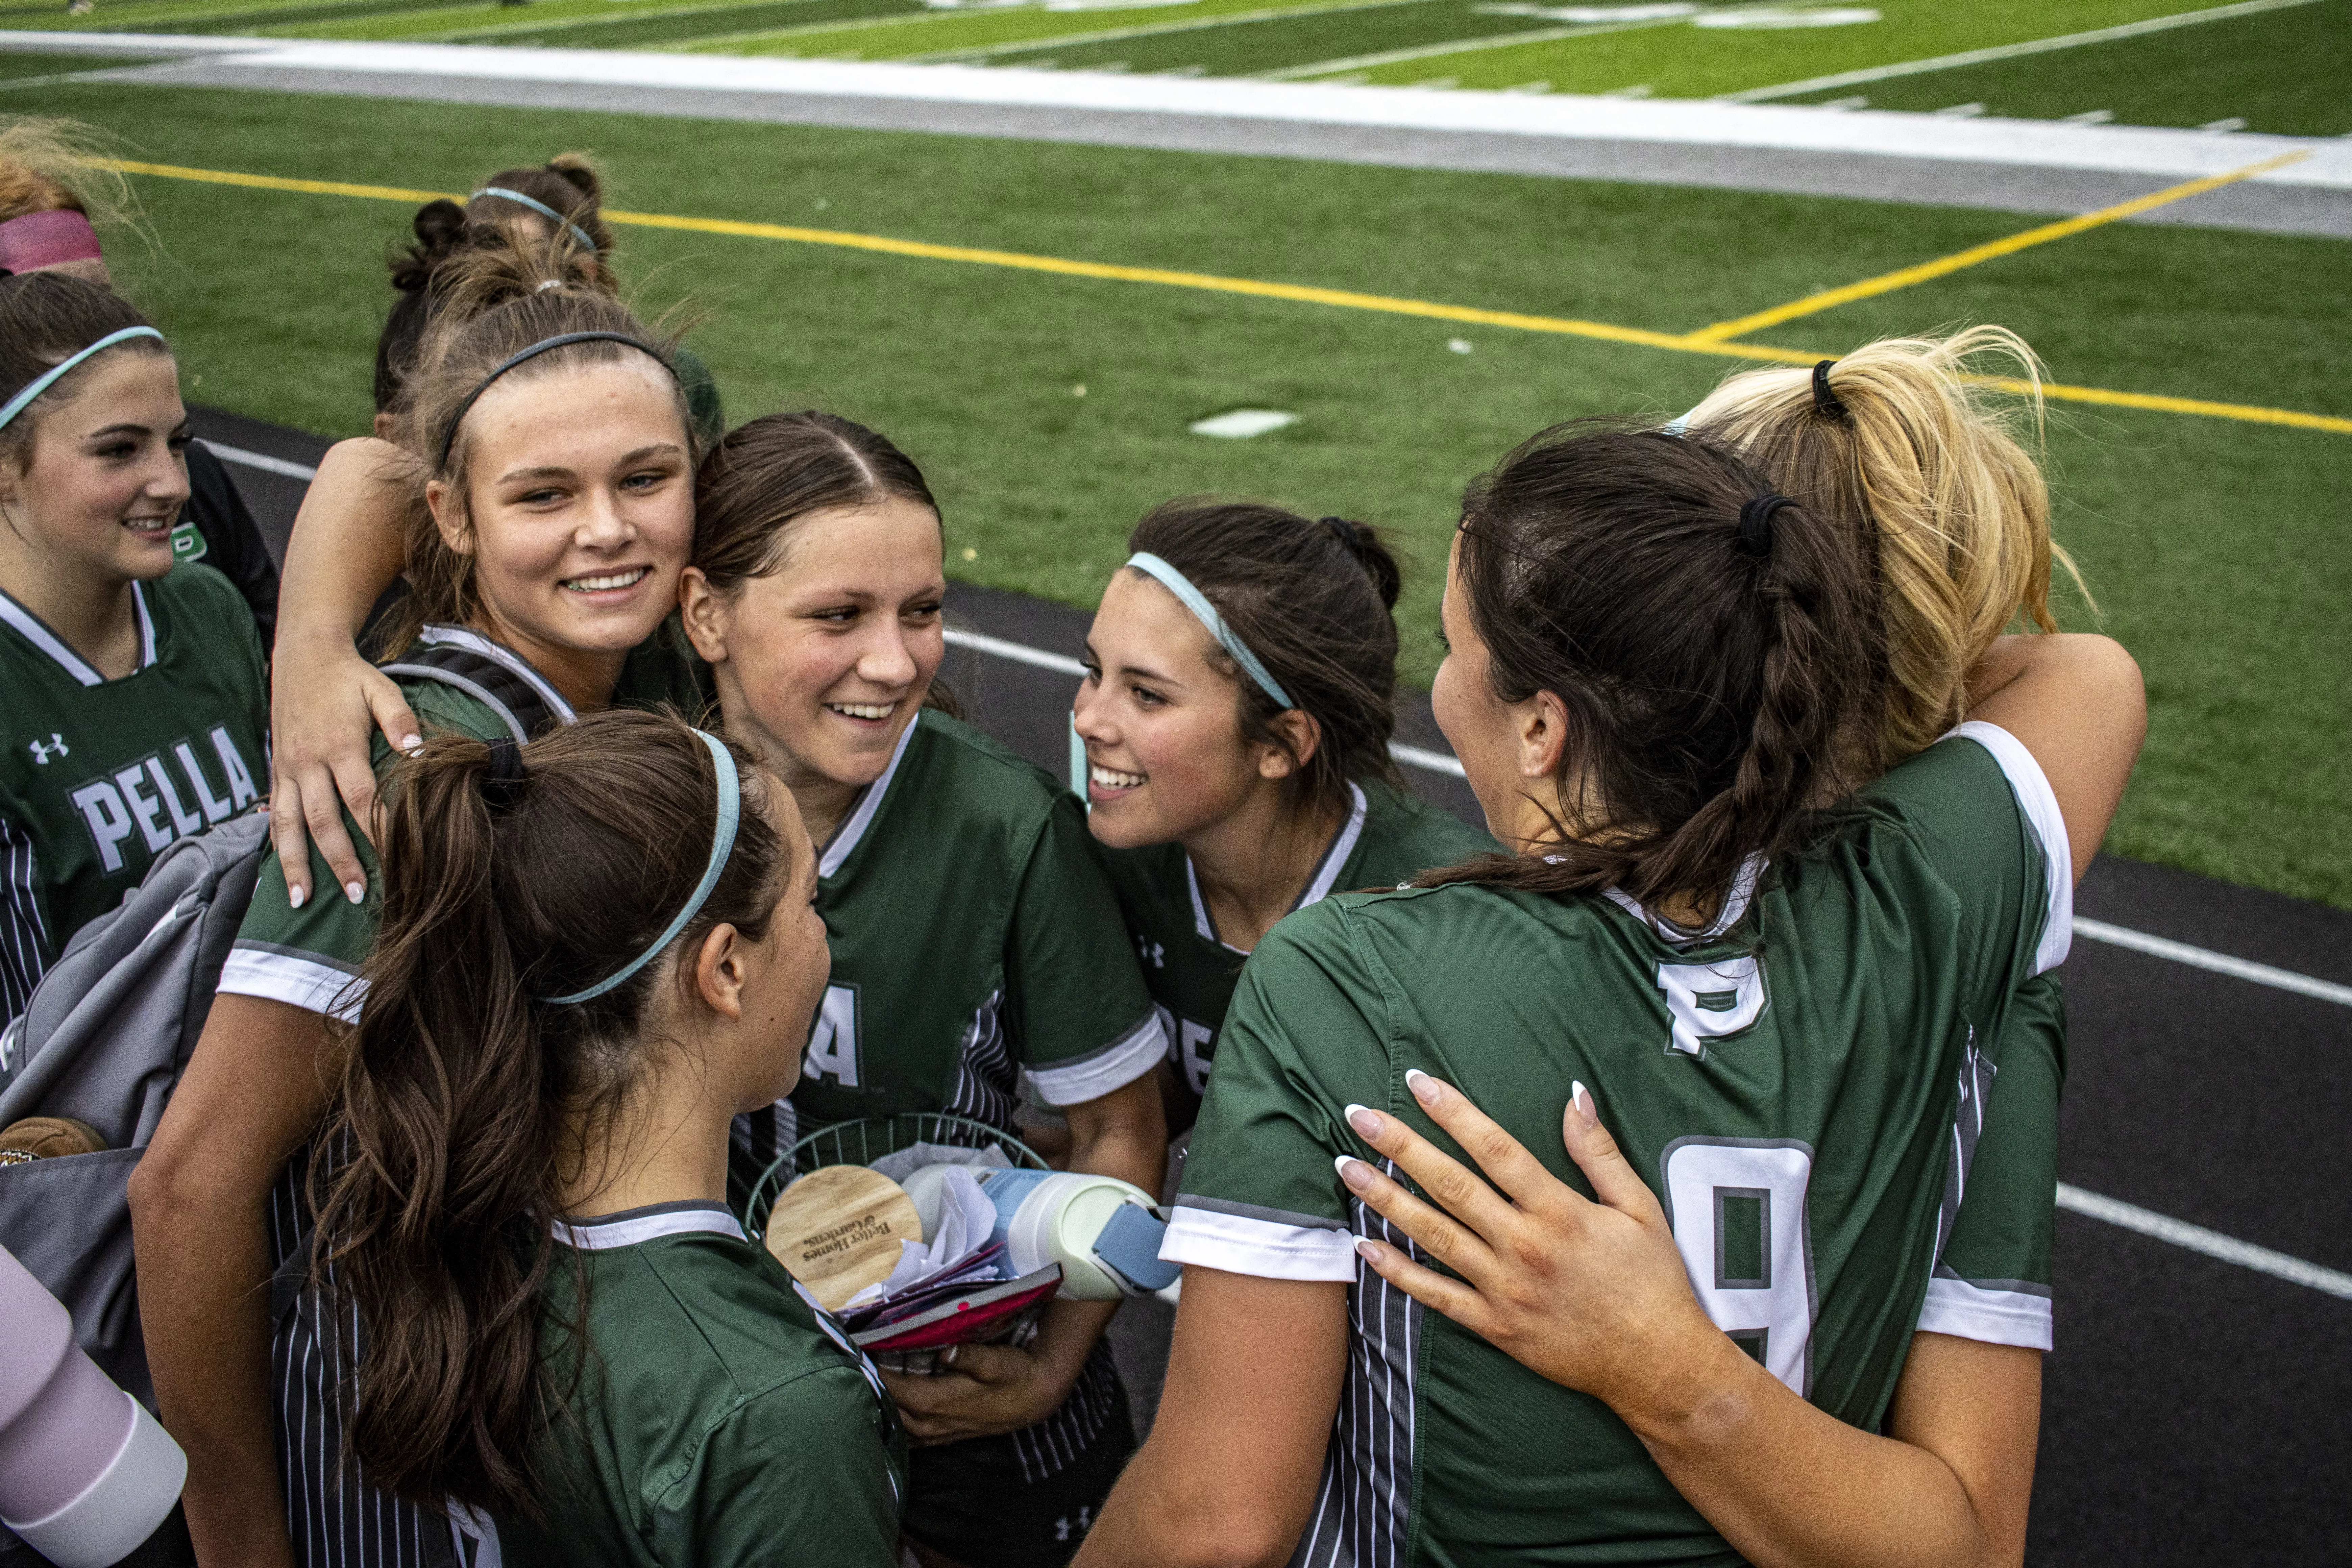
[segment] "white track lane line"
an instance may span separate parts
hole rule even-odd
[[[2056,1203],[2060,1208],[2344,1300],[2352,1300],[2352,1275],[2321,1266],[2061,1182],[2056,1186]]]
[[[943,635],[948,644],[1076,678],[1085,676],[1085,666],[1077,659],[975,632],[950,626]]]
[[[1718,95],[1715,101],[1757,103],[1815,91],[1990,62],[2121,39],[2314,3],[2317,0],[2243,0],[2238,4],[2155,18],[2086,32],[1990,47]]]
[[[226,461],[264,471],[306,481],[315,479],[316,468],[207,440],[203,443],[215,456]]]
[[[2074,931],[2078,935],[2232,977],[2345,1005],[2352,1005],[2352,986],[2317,979],[2079,916],[2074,920]]]

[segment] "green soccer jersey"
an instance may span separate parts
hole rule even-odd
[[[1934,1268],[1916,1327],[1960,1338],[2050,1351],[2054,1336],[2052,1256],[2054,1230],[2058,1110],[2064,1069],[2064,1007],[2057,976],[2045,974],[2026,982],[2013,1000],[1995,1053],[1975,1059],[1973,1075],[1962,1080]]]
[[[29,610],[0,593],[0,681],[6,689],[0,781],[0,1023],[21,1012],[36,984],[78,928],[113,907],[140,881],[155,855],[180,837],[201,833],[261,800],[268,779],[268,701],[261,647],[250,611],[233,585],[209,567],[182,563],[161,579],[130,585],[141,643],[138,667],[119,679],[106,679]]]
[[[331,869],[314,845],[310,850],[313,896],[302,909],[292,908],[274,849],[266,856],[254,896],[223,971],[219,991],[269,999],[353,1022],[365,994],[359,971],[373,943],[381,910],[382,882],[374,849],[346,810],[343,822],[366,871],[367,886],[362,903],[354,905],[338,890]],[[613,698],[616,704],[677,707],[691,719],[707,704],[695,668],[667,625],[629,655]],[[510,731],[492,707],[454,686],[425,678],[400,678],[396,683],[427,733],[458,733],[487,742]],[[466,627],[436,625],[425,626],[414,647],[457,647],[495,660],[529,684],[561,723],[575,719],[573,709],[544,677],[512,651]],[[396,760],[380,734],[373,738],[373,763],[380,780]]]
[[[818,907],[828,931],[834,969],[780,1138],[846,1120],[908,1112],[950,1112],[1011,1131],[1023,1076],[1045,1102],[1062,1106],[1098,1099],[1151,1070],[1163,1052],[1160,1030],[1077,802],[1040,770],[956,719],[928,710],[909,724],[887,769],[835,831],[820,858]]]
[[[735,1123],[738,1191],[799,1137],[842,1121],[911,1112],[948,1112],[1012,1132],[1023,1079],[1046,1104],[1073,1105],[1100,1098],[1151,1072],[1166,1051],[1162,1033],[1078,802],[1040,770],[954,718],[927,710],[908,726],[888,766],[835,831],[820,856],[817,907],[828,929],[833,970],[793,1097]],[[1066,1521],[1064,1538],[1073,1545],[1100,1493],[1068,1497],[1108,1441],[1129,1442],[1111,1358],[1099,1343],[1062,1406],[1032,1428],[929,1451],[909,1504],[908,1531],[965,1562],[986,1561],[959,1533],[972,1493],[992,1497],[1000,1509]]]
[[[1222,1025],[1247,954],[1221,942],[1182,847],[1171,843],[1106,853],[1112,880],[1170,1044],[1170,1058],[1196,1098],[1203,1091]],[[1496,848],[1491,837],[1425,802],[1376,782],[1368,788],[1350,784],[1351,809],[1293,908],[1305,909],[1335,891],[1393,887],[1427,869],[1453,864]]]
[[[558,1238],[580,1252],[587,1291],[586,1338],[593,1356],[570,1415],[544,1431],[533,1452],[546,1502],[537,1518],[500,1517],[496,1524],[500,1560],[510,1568],[742,1568],[786,1562],[809,1568],[896,1568],[907,1447],[891,1404],[874,1369],[831,1321],[806,1301],[784,1269],[717,1205],[662,1204],[558,1228]],[[560,1259],[547,1285],[551,1353],[561,1355],[577,1303],[575,1270]]]
[[[1627,1159],[1660,1194],[1702,1309],[1778,1378],[1838,1418],[1874,1430],[1885,1413],[1937,1263],[1960,1117],[1994,1082],[1994,1044],[2038,1037],[2024,1009],[2050,1005],[2028,982],[2063,958],[2071,928],[2071,868],[2063,817],[2032,756],[1997,727],[1974,722],[1866,789],[1823,841],[1759,876],[1752,867],[1715,927],[1696,933],[1665,925],[1625,898],[1550,899],[1473,886],[1337,897],[1285,922],[1253,956],[1236,994],[1162,1257],[1238,1273],[1350,1283],[1349,1374],[1300,1563],[1412,1561],[1436,1568],[1508,1563],[1727,1563],[1738,1561],[1604,1405],[1547,1382],[1356,1265],[1356,1235],[1411,1245],[1349,1195],[1331,1165],[1335,1154],[1366,1152],[1343,1121],[1350,1101],[1383,1110],[1462,1157],[1416,1105],[1402,1075],[1418,1067],[1458,1086],[1562,1179],[1589,1193],[1559,1141],[1570,1081],[1586,1082]],[[1973,1219],[1949,1238],[1951,1268],[2003,1250]],[[2007,1107],[1994,1100],[1976,1145],[1998,1144]],[[2026,1140],[2054,1131],[2021,1115],[2006,1121]]]

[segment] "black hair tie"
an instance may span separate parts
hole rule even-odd
[[[510,810],[519,802],[530,776],[518,742],[509,736],[500,736],[488,742],[488,765],[477,778],[478,786],[487,806],[494,816]]]
[[[1354,524],[1344,519],[1335,516],[1328,516],[1319,520],[1320,524],[1330,531],[1341,546],[1352,556],[1357,549],[1358,537]]]
[[[1848,419],[1848,409],[1829,384],[1828,372],[1837,361],[1822,360],[1814,366],[1811,377],[1811,393],[1815,411],[1842,424]]]
[[[1742,552],[1760,560],[1769,557],[1772,547],[1772,517],[1781,509],[1797,505],[1790,498],[1777,494],[1769,494],[1750,500],[1742,506],[1738,526],[1737,545]]]

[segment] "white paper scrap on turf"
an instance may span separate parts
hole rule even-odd
[[[1778,104],[1479,91],[1416,91],[1382,87],[1119,73],[564,48],[305,39],[203,39],[205,49],[222,63],[246,68],[544,82],[1268,120],[1309,123],[1864,154],[2145,174],[2182,179],[2225,173],[2291,151],[2307,157],[2252,177],[2253,184],[2352,189],[2352,138],[2297,137],[1985,117],[1962,122],[1878,110],[1834,112]],[[89,39],[89,53],[190,54],[175,39],[58,32],[0,32],[0,53],[19,47],[61,52]],[[177,66],[141,68],[142,80],[166,80]]]
[[[1193,434],[1225,439],[1249,438],[1297,424],[1299,416],[1284,411],[1244,408],[1234,410],[1192,422],[1187,428]]]
[[[1704,28],[1768,30],[1859,25],[1878,22],[1883,15],[1875,9],[1854,7],[1825,7],[1810,9],[1773,8],[1728,12],[1696,17],[1692,25]]]
[[[997,1212],[967,1165],[950,1165],[940,1194],[940,1222],[930,1243],[902,1241],[901,1257],[890,1275],[879,1286],[868,1286],[853,1296],[844,1308],[854,1308],[921,1286],[952,1272],[988,1243],[993,1230]]]

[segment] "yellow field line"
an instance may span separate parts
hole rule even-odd
[[[2193,180],[2110,206],[1979,245],[1955,254],[1827,290],[1734,320],[1714,323],[1688,335],[1695,342],[1726,342],[1741,335],[1857,300],[1890,292],[2175,203],[2304,159],[2309,153],[2295,151],[2218,175]]]
[[[602,215],[607,223],[642,227],[776,240],[1113,281],[1137,282],[1612,342],[1725,359],[1807,364],[1832,356],[1810,351],[1661,332],[1600,322],[1489,310],[1317,287],[929,243],[853,232],[606,209]],[[2286,426],[2352,435],[2352,419],[2258,406],[2047,384],[2041,390],[2050,399]],[[411,203],[432,200],[448,194],[339,182],[313,181],[118,160],[109,165],[126,173],[240,187]],[[2012,392],[2025,391],[2024,384],[1990,379],[1984,384]]]

